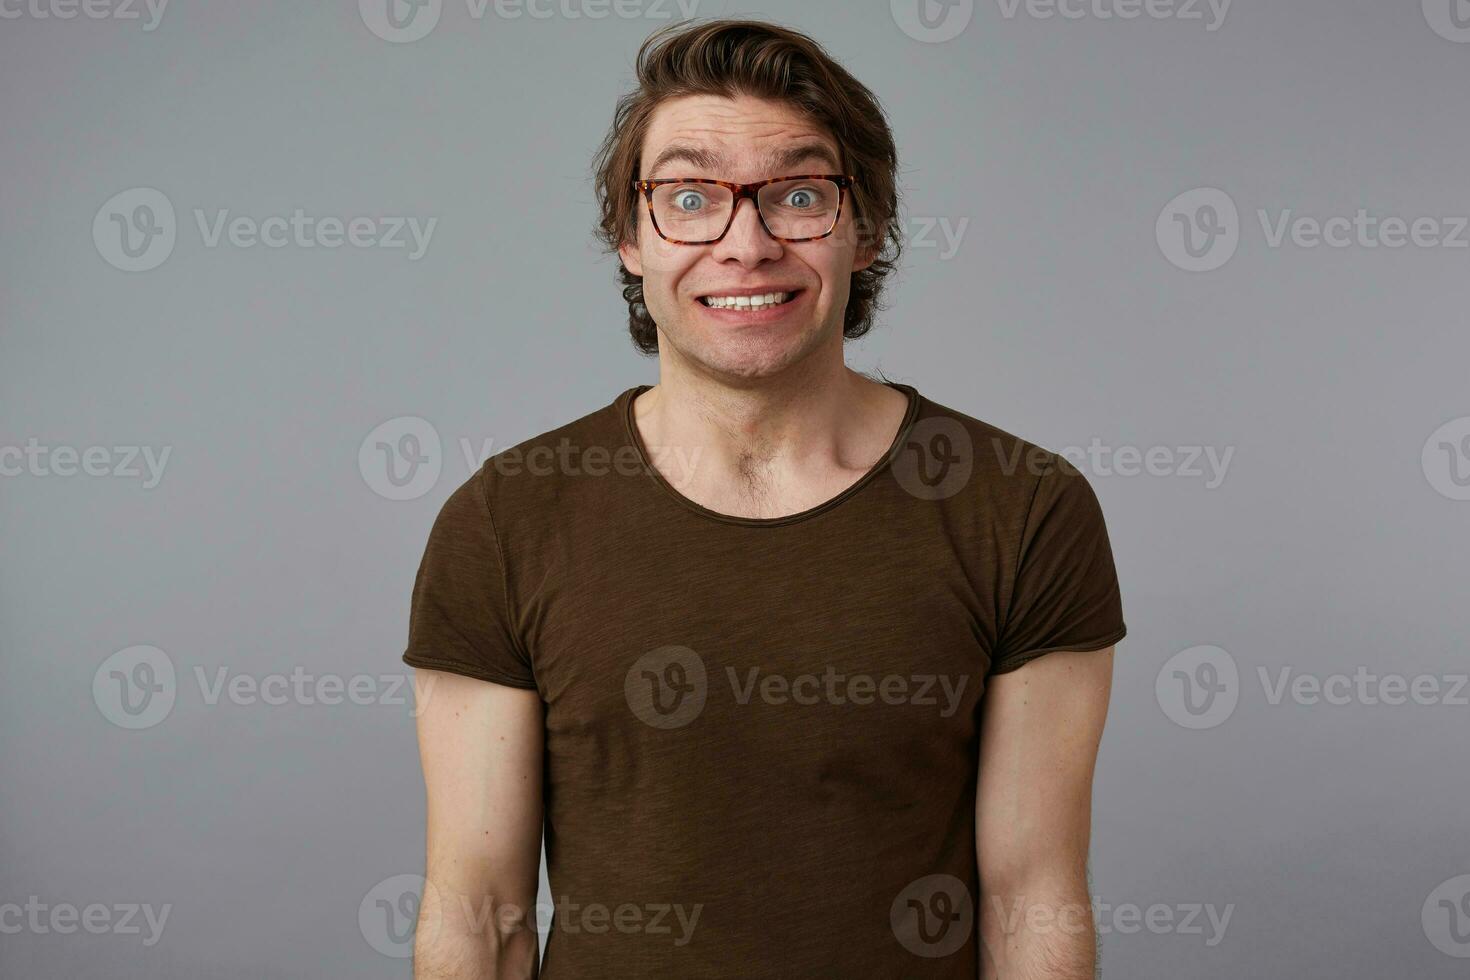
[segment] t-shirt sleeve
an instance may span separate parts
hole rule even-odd
[[[1083,474],[1059,455],[1056,463],[1039,477],[1024,524],[1014,582],[989,671],[992,675],[1009,672],[1040,656],[1055,651],[1088,651],[1106,648],[1125,636],[1118,580],[1103,515],[1094,491]]]
[[[412,666],[447,671],[517,688],[536,687],[530,660],[519,642],[510,606],[504,560],[486,494],[483,468],[449,497],[435,520],[413,586],[408,642],[402,660]]]

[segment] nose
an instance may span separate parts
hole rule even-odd
[[[735,201],[733,220],[723,239],[715,243],[713,256],[717,261],[736,260],[749,269],[763,261],[779,259],[783,253],[782,243],[771,237],[763,227],[754,198],[746,197]]]

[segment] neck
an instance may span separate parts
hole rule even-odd
[[[804,509],[835,495],[878,462],[891,444],[907,404],[902,393],[853,371],[840,359],[810,358],[777,376],[756,379],[716,377],[661,357],[659,383],[639,397],[633,408],[641,436],[657,457],[699,461],[682,472],[659,471],[686,496],[717,511],[757,517],[778,516]]]

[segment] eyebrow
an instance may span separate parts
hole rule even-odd
[[[684,162],[707,173],[716,172],[729,172],[728,162],[723,154],[695,144],[676,142],[664,148],[656,157],[648,172],[650,178],[674,162]],[[836,171],[841,169],[832,151],[826,144],[814,141],[795,144],[766,154],[764,158],[766,168],[779,174],[807,161],[816,160]]]

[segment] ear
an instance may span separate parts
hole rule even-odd
[[[855,273],[866,269],[878,260],[884,241],[883,236],[867,232],[868,224],[865,220],[855,215],[850,219],[843,220],[849,233],[856,241],[851,271]]]
[[[625,242],[618,247],[618,253],[625,268],[632,274],[636,276],[643,276],[641,257],[638,247],[635,243]]]

